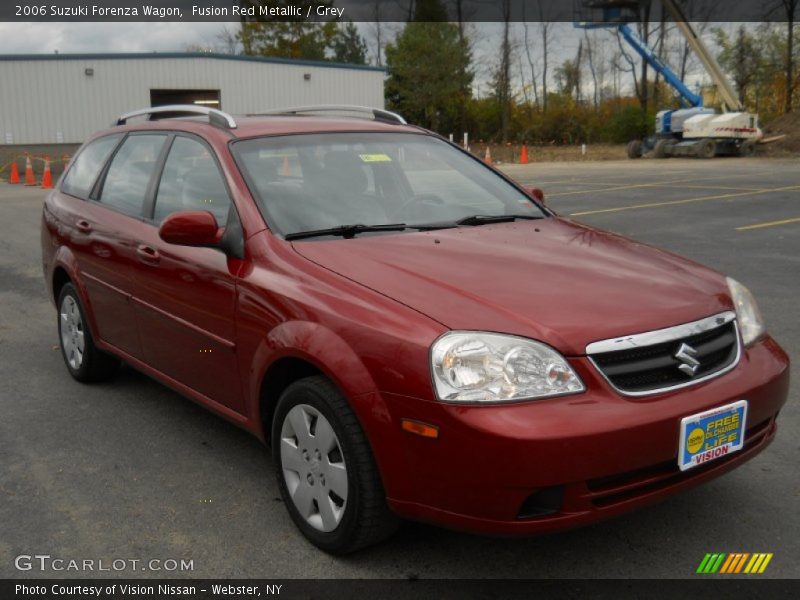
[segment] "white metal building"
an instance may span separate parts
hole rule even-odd
[[[355,104],[384,108],[383,69],[368,66],[201,53],[152,53],[148,54],[106,54],[0,55],[0,145],[59,144],[79,143],[92,133],[110,125],[119,114],[139,108],[174,103],[198,103],[236,114],[252,113],[278,107],[319,104]]]

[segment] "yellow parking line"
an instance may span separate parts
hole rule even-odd
[[[600,192],[619,191],[640,188],[648,188],[671,183],[678,183],[675,181],[667,181],[669,182],[651,183],[635,184],[612,187],[608,187],[600,189],[579,190],[575,191],[547,194],[545,195],[550,198],[572,195],[587,194],[595,192]]]
[[[696,189],[717,190],[721,191],[725,190],[738,191],[759,191],[763,188],[754,188],[732,187],[709,185],[683,184],[677,184],[675,185],[670,185],[656,186],[659,187],[665,187],[673,189]]]
[[[685,179],[673,179],[647,183],[624,185],[599,189],[580,190],[574,191],[546,194],[548,198],[558,197],[571,195],[588,194],[595,192],[600,192],[619,191],[631,189],[661,187],[676,185],[685,185],[692,182],[699,181],[711,181],[717,179],[730,179],[736,177],[741,177],[766,174],[768,172],[758,172],[756,173],[746,173],[730,174],[707,177],[700,177]],[[761,193],[762,189],[746,188],[748,189],[736,188],[732,188],[750,192],[756,191]],[[709,189],[731,189],[729,188],[719,188],[715,186],[709,186]],[[799,188],[800,190],[800,186],[791,186]]]
[[[736,228],[737,231],[744,231],[788,224],[798,222],[800,222],[800,217],[795,218],[791,218],[782,220],[760,223]]]
[[[723,194],[699,197],[670,201],[658,202],[618,207],[578,212],[569,214],[571,216],[582,216],[647,208],[653,208],[715,200],[739,197],[751,195],[760,195],[784,191],[796,190],[800,189],[800,185],[779,188],[765,189],[735,193]]]

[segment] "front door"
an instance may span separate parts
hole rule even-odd
[[[171,378],[210,399],[242,413],[241,386],[236,358],[235,329],[236,269],[242,263],[217,249],[184,247],[166,243],[158,236],[158,227],[165,217],[174,212],[188,210],[207,210],[213,213],[220,227],[226,226],[229,212],[234,210],[224,180],[210,149],[196,138],[179,135],[174,138],[156,191],[152,219],[136,243],[141,255],[135,269],[136,291],[134,301],[146,362]]]

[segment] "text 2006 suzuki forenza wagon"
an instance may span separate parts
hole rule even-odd
[[[761,452],[772,440],[789,385],[788,356],[766,332],[753,296],[740,283],[675,255],[558,217],[525,189],[442,138],[385,111],[350,107],[346,117],[319,108],[237,118],[216,110],[176,106],[130,113],[85,143],[44,205],[42,232],[44,273],[57,309],[61,349],[71,376],[86,382],[110,376],[122,360],[271,443],[281,493],[296,525],[315,545],[332,552],[349,552],[388,536],[401,516],[489,534],[531,534],[576,526],[628,511],[722,474]],[[150,117],[135,125],[126,124],[134,116]]]

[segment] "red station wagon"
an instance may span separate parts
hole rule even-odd
[[[108,378],[123,361],[271,443],[281,494],[295,524],[314,544],[330,552],[349,552],[389,536],[400,516],[487,534],[531,534],[573,527],[632,510],[729,471],[763,450],[776,435],[776,417],[789,392],[789,357],[766,332],[753,296],[740,283],[678,256],[559,217],[541,201],[541,193],[523,187],[436,134],[410,125],[393,112],[359,107],[308,107],[235,118],[216,109],[173,105],[132,112],[84,144],[43,206],[42,237],[44,274],[57,308],[61,348],[69,374],[83,383]]]

